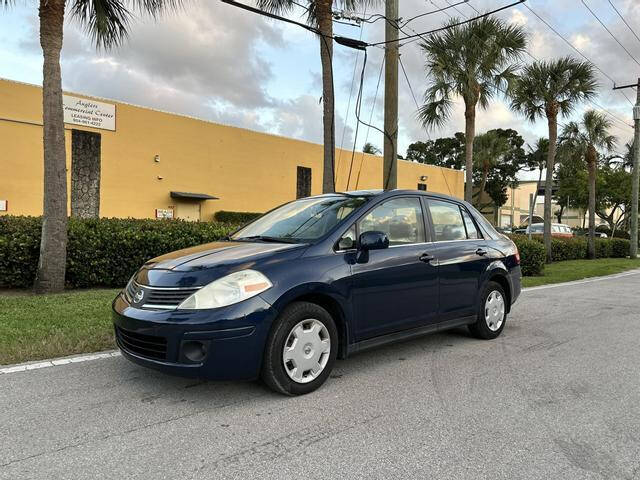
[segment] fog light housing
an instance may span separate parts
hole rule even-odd
[[[202,363],[206,357],[208,353],[209,349],[209,341],[189,340],[187,341],[183,341],[181,347],[181,357],[185,360],[190,363]]]

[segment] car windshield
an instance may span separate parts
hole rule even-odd
[[[287,241],[294,242],[311,241],[321,238],[351,213],[367,201],[367,197],[327,196],[301,199],[281,206],[259,218],[234,234],[230,239],[239,240]]]

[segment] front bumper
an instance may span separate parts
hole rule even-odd
[[[181,310],[165,311],[137,309],[131,305],[119,294],[113,303],[113,318],[116,334],[116,341],[123,355],[132,362],[174,375],[215,380],[238,380],[253,379],[259,376],[265,343],[271,324],[276,316],[275,310],[259,296],[254,297],[229,307],[206,310]],[[206,355],[202,361],[194,362],[187,359],[184,354],[185,341],[196,341],[206,345]]]

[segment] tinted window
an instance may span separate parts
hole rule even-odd
[[[466,229],[468,239],[476,239],[480,238],[480,236],[475,225],[468,212],[464,208],[460,208],[463,218]]]
[[[368,231],[380,231],[386,233],[389,239],[390,244],[394,245],[425,242],[425,234],[423,216],[419,198],[400,198],[390,200],[375,208],[360,221],[359,226],[359,230],[361,234]]]
[[[429,207],[435,232],[435,241],[463,240],[467,238],[463,218],[460,209],[456,204],[448,202],[435,200],[429,200]]]

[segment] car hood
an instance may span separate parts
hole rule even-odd
[[[184,286],[203,285],[234,271],[251,268],[260,270],[266,264],[271,265],[300,255],[308,245],[302,244],[221,241],[201,245],[173,252],[157,257],[146,262],[136,275],[136,281],[141,284],[153,286]]]
[[[169,253],[152,259],[145,263],[145,268],[163,269],[177,271],[189,271],[202,269],[223,264],[236,264],[254,261],[267,255],[282,251],[300,248],[301,244],[220,241],[201,245]]]

